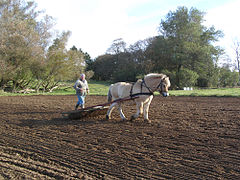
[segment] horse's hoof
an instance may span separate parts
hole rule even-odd
[[[134,115],[132,115],[130,121],[134,121],[132,120],[136,119]]]
[[[127,121],[127,119],[125,118],[123,118],[122,121],[123,122]]]
[[[106,120],[109,120],[110,119],[108,115],[106,115]]]
[[[152,121],[148,119],[144,119],[144,122],[149,123],[153,122]]]

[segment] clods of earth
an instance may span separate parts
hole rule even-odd
[[[160,96],[155,96],[150,106],[149,117],[152,121],[151,124],[143,122],[143,116],[135,120],[122,122],[116,109],[112,114],[112,119],[107,121],[104,115],[92,117],[87,117],[77,120],[71,120],[62,117],[61,113],[73,110],[77,99],[73,94],[68,96],[30,96],[0,97],[0,179],[129,179],[240,179],[240,98],[196,97],[172,97],[164,98]],[[108,100],[105,96],[87,96],[86,107],[104,103]],[[122,107],[129,120],[136,108],[129,102]]]

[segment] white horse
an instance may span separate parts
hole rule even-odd
[[[131,120],[138,118],[140,114],[144,114],[144,121],[151,123],[149,122],[151,122],[148,117],[148,113],[150,104],[153,98],[153,92],[158,91],[165,97],[169,96],[168,89],[170,86],[170,82],[169,77],[163,74],[152,73],[147,75],[143,78],[144,79],[139,80],[133,84],[124,82],[119,82],[111,85],[108,92],[108,102],[114,101],[114,100],[122,98],[130,97],[134,97],[138,96],[139,97],[134,99],[134,100],[136,104],[137,112],[131,118]],[[117,106],[122,120],[126,120],[126,118],[124,114],[123,113],[121,105],[123,101],[119,101],[121,102],[116,102],[112,103],[107,112],[106,119],[110,119],[111,118],[111,114],[116,105]]]

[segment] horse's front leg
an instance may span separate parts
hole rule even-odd
[[[136,110],[137,110],[136,114],[132,115],[131,120],[133,120],[139,117],[140,114],[143,114],[143,102],[136,102]]]
[[[146,104],[144,106],[144,121],[149,122],[147,123],[151,123],[151,120],[149,120],[148,115],[149,108],[152,100],[153,98],[153,96],[150,96],[149,99],[148,103],[147,101]]]

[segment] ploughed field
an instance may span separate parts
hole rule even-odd
[[[194,97],[172,97],[164,98],[160,96],[155,96],[150,106],[149,117],[152,121],[150,125],[144,122],[142,117],[133,121],[121,122],[118,112],[114,109],[113,119],[106,121],[104,116],[86,118],[79,120],[70,120],[62,118],[61,112],[73,110],[77,99],[76,96],[19,96],[15,97],[0,97],[0,179],[240,179],[240,98]],[[107,102],[106,96],[87,96],[86,107]],[[129,101],[124,107],[125,115],[129,118],[136,111]]]

